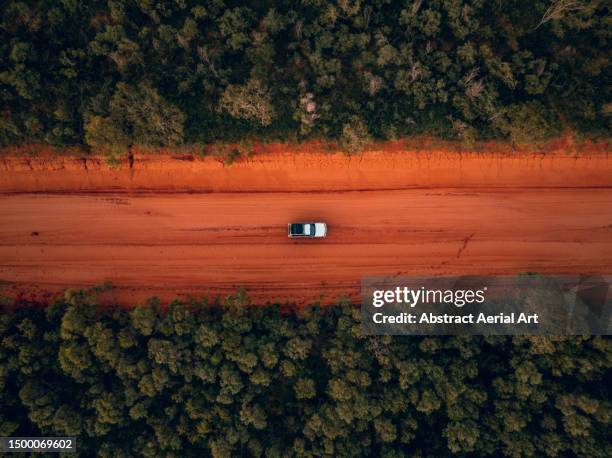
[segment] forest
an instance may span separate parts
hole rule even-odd
[[[612,456],[610,391],[612,340],[599,336],[533,337],[506,336],[444,337],[366,336],[361,333],[360,309],[341,303],[336,307],[295,309],[288,306],[252,307],[243,291],[217,302],[174,303],[163,309],[153,300],[146,306],[127,308],[100,307],[96,291],[68,291],[45,309],[31,304],[0,316],[0,436],[77,436],[77,447],[82,456],[119,457],[254,456],[280,457],[347,456],[415,457],[434,456],[561,456],[606,457]]]
[[[424,135],[470,143],[482,139],[503,139],[515,145],[536,144],[567,130],[584,139],[609,135],[612,114],[610,56],[611,19],[609,2],[601,0],[303,0],[299,1],[173,0],[9,0],[0,5],[0,146],[32,143],[125,151],[132,144],[160,147],[251,139],[302,140],[312,138],[332,139],[348,152],[359,150],[370,140]]]

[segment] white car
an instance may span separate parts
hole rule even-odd
[[[326,236],[327,230],[326,224],[321,222],[306,222],[304,223],[292,223],[288,224],[288,237],[294,237],[321,238]]]

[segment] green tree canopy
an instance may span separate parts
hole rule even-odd
[[[242,292],[218,304],[194,303],[187,305],[176,302],[162,311],[156,302],[133,308],[99,309],[91,292],[71,292],[45,309],[27,306],[0,313],[0,432],[6,436],[78,436],[78,449],[83,456],[347,456],[561,456],[606,457],[610,455],[610,387],[612,340],[602,336],[536,337],[450,337],[366,336],[361,333],[359,309],[343,304],[321,310],[316,307],[305,309],[298,315],[282,313],[278,306],[252,307]]]
[[[521,135],[499,119],[524,121],[530,118],[556,128],[542,131],[546,139],[560,130],[572,130],[587,136],[610,136],[610,34],[609,7],[604,0],[442,0],[395,2],[384,0],[324,2],[320,1],[230,2],[186,0],[172,2],[115,0],[86,2],[5,1],[0,4],[0,144],[35,142],[55,144],[123,145],[134,141],[153,145],[221,141],[230,143],[248,137],[342,140],[353,118],[360,118],[372,139],[423,134],[465,140],[500,138],[516,141]]]
[[[183,140],[183,128],[185,120],[184,114],[177,108],[165,101],[149,83],[144,82],[135,87],[130,86],[124,83],[118,83],[108,108],[108,115],[104,116],[91,114],[87,118],[85,126],[85,140],[90,146],[124,148],[129,145],[136,144],[155,146],[170,146],[180,144]]]

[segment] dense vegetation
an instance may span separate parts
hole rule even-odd
[[[337,138],[348,151],[359,149],[368,139],[427,134],[471,142],[477,138],[508,138],[514,143],[536,143],[567,128],[588,136],[609,134],[611,117],[610,38],[612,30],[609,2],[602,0],[302,0],[248,1],[226,0],[23,0],[7,0],[0,7],[0,145],[39,142],[56,145],[81,144],[107,148],[124,148],[133,143],[157,146],[255,138]]]
[[[494,456],[566,456],[607,457],[612,456],[610,391],[612,340],[602,337],[368,337],[361,334],[357,310],[344,306],[282,315],[277,307],[245,307],[247,300],[240,293],[219,306],[172,304],[165,313],[156,306],[100,311],[92,294],[69,292],[62,299],[42,311],[29,307],[0,315],[0,436],[76,435],[83,456],[123,457],[132,456],[354,456],[413,457],[475,454]]]

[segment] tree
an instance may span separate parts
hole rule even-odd
[[[578,11],[587,7],[587,5],[584,1],[578,0],[552,0],[549,6],[535,28],[536,29],[550,21],[560,19],[567,14]]]
[[[507,111],[505,116],[499,117],[496,121],[497,126],[502,132],[508,136],[513,145],[519,146],[532,145],[539,145],[543,142],[551,137],[556,131],[545,116],[545,111],[541,104],[534,102],[510,106]]]
[[[250,307],[244,293],[228,297],[228,306],[175,302],[168,307],[100,308],[90,291],[72,291],[44,310],[29,306],[0,313],[0,393],[2,429],[6,434],[40,436],[78,435],[81,454],[105,456],[206,456],[282,456],[288,454],[358,456],[446,456],[457,454],[516,456],[526,452],[536,456],[608,457],[610,395],[606,383],[612,368],[610,339],[600,336],[522,337],[518,336],[452,337],[365,336],[360,330],[360,309],[343,304],[320,311],[304,309],[299,315],[281,313],[280,307]]]
[[[335,140],[352,117],[360,117],[372,139],[419,135],[453,138],[463,131],[472,140],[507,138],[509,134],[496,123],[497,115],[517,106],[539,103],[542,118],[563,120],[563,127],[586,137],[609,136],[610,119],[602,115],[612,87],[606,82],[609,63],[609,26],[607,4],[600,0],[536,0],[527,8],[524,0],[492,1],[461,0],[392,2],[385,1],[289,2],[256,5],[240,0],[228,6],[222,2],[174,1],[60,2],[50,6],[43,0],[0,2],[0,142],[6,145],[35,142],[57,145],[87,144],[122,151],[132,142],[156,146],[221,141],[230,144],[264,134],[282,140],[290,138]],[[140,120],[150,118],[150,126]]]
[[[352,154],[363,150],[366,145],[371,139],[366,124],[359,118],[355,117],[349,122],[345,123],[342,127],[342,131],[340,139],[340,144],[343,149],[350,154]]]
[[[164,100],[155,89],[147,82],[142,82],[136,86],[130,86],[124,83],[118,83],[109,105],[108,114],[104,116],[90,115],[87,119],[85,127],[85,140],[91,146],[101,148],[107,147],[124,148],[132,144],[152,146],[172,146],[182,142],[185,116],[180,110]]]
[[[229,85],[223,93],[220,102],[220,108],[228,113],[233,117],[239,119],[243,119],[254,122],[263,126],[269,126],[272,122],[276,115],[272,102],[270,91],[260,80],[251,78],[245,85]]]

